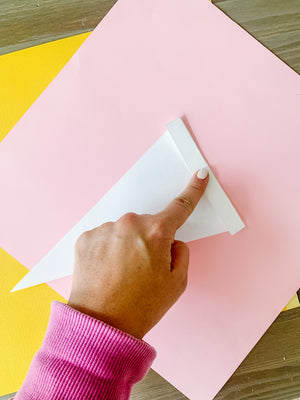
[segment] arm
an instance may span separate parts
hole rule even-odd
[[[86,399],[119,400],[128,400],[132,386],[145,376],[155,356],[155,350],[141,339],[163,316],[186,289],[189,258],[189,250],[185,243],[174,240],[176,231],[189,217],[203,194],[208,182],[208,173],[200,169],[200,176],[194,175],[186,189],[162,211],[156,215],[127,213],[116,222],[109,222],[82,234],[76,242],[75,251],[75,260],[71,294],[67,306],[54,301],[48,328],[42,346],[34,358],[25,381],[14,400],[82,400]]]
[[[146,343],[100,321],[82,313],[64,304],[57,302],[53,302],[49,324],[42,346],[34,358],[24,384],[16,396],[14,400],[23,399],[72,399],[76,400],[89,399],[98,399],[101,393],[101,399],[106,400],[128,399],[133,385],[144,377],[151,365],[156,353],[154,349]]]

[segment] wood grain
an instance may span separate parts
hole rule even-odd
[[[17,393],[10,393],[12,394],[3,395],[5,396],[0,396],[0,399],[3,400],[9,400]]]
[[[111,8],[115,4],[116,0],[44,0],[0,0],[0,54],[4,54],[13,51],[59,39],[93,30]]]
[[[300,0],[214,0],[213,2],[223,11],[275,54],[284,61],[297,72],[300,73]]]
[[[277,400],[294,400],[300,397],[300,308],[296,308],[281,313],[265,334],[215,398],[215,400]]]
[[[8,52],[66,37],[92,30],[101,20],[115,3],[116,0],[61,0],[0,0],[0,55]],[[214,0],[217,6],[238,23],[268,48],[299,73],[300,69],[300,0]]]
[[[300,396],[300,308],[298,308],[281,313],[261,339],[215,398],[214,400],[297,400]],[[131,396],[131,400],[148,400],[159,399],[163,400],[167,399],[182,400],[187,398],[171,387],[172,386],[155,373],[150,371],[143,381],[136,385]]]
[[[176,389],[168,382],[164,379],[161,376],[151,369],[147,375],[142,381],[135,385],[130,396],[130,400],[184,400],[189,399]]]

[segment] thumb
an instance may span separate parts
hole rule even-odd
[[[185,277],[186,279],[187,275],[189,260],[189,248],[184,242],[175,240],[171,248],[171,270],[173,273],[183,275],[184,279]]]

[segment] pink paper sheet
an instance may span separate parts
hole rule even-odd
[[[300,83],[298,75],[206,0],[120,0],[51,84],[0,145],[1,202],[0,213],[0,245],[27,267],[32,268],[138,159],[165,130],[166,123],[182,115],[219,180],[229,195],[247,227],[234,237],[224,234],[190,243],[191,258],[188,290],[176,305],[146,338],[158,349],[158,357],[153,367],[191,399],[212,399],[300,285],[299,251],[300,223],[299,203]],[[49,284],[67,298],[71,279],[67,278]],[[268,296],[272,290],[277,296]]]

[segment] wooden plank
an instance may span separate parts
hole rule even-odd
[[[279,57],[297,72],[300,73],[300,0],[214,0],[213,2],[223,11],[275,54]]]
[[[116,0],[56,0],[28,0],[24,1],[16,0],[0,0],[0,54],[4,54],[13,51],[59,39],[93,30],[111,8],[115,4]]]
[[[250,400],[254,399],[265,400],[293,400],[300,397],[300,308],[296,308],[282,313],[280,315],[257,344],[216,397],[215,400],[241,400],[245,399]]]
[[[83,2],[79,0],[29,0],[25,1],[15,0],[1,0],[0,7],[0,55],[16,50],[92,30],[101,20],[117,0],[87,0]],[[298,72],[300,72],[300,0],[214,0],[217,6],[288,64]]]
[[[300,307],[281,313],[261,339],[215,398],[214,400],[295,400],[300,398]],[[177,391],[167,382],[157,374],[150,371],[143,381],[136,385],[131,396],[131,400],[151,400],[156,399],[167,400],[171,399],[182,400],[187,398]]]
[[[164,379],[161,376],[151,369],[143,380],[134,386],[129,400],[187,400],[189,399],[176,389],[168,382]]]
[[[9,400],[17,393],[10,393],[12,394],[3,395],[5,396],[0,396],[0,399],[3,400]]]

